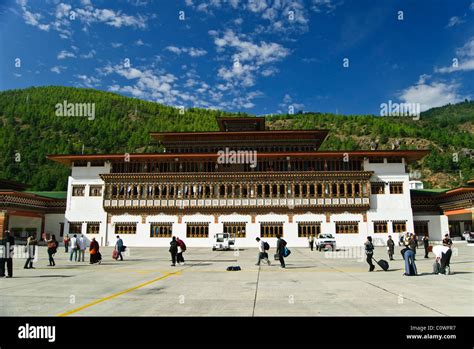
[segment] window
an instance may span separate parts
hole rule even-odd
[[[84,196],[85,190],[85,186],[83,185],[81,186],[73,186],[72,189],[72,196]]]
[[[374,223],[373,221],[374,227],[374,233],[388,233],[388,225],[386,221],[380,222],[375,221]]]
[[[172,223],[151,223],[150,233],[150,237],[164,238],[168,238],[172,237]]]
[[[428,225],[428,221],[414,221],[414,230],[416,235],[419,236],[429,235]]]
[[[70,222],[69,225],[69,233],[67,234],[71,235],[78,234],[82,234],[82,223],[78,222]]]
[[[205,222],[206,223],[187,223],[186,230],[186,234],[187,238],[208,238],[209,236],[209,223]]]
[[[87,225],[87,234],[99,234],[100,230],[100,224],[95,222],[88,222]]]
[[[306,237],[313,236],[315,237],[319,235],[321,231],[321,222],[298,222],[298,237],[302,238]]]
[[[102,196],[102,186],[90,186],[89,195],[90,196]]]
[[[371,185],[371,194],[373,195],[384,194],[385,192],[385,183],[383,182],[372,182]]]
[[[358,232],[358,222],[337,222],[336,225],[336,234],[357,234]]]
[[[115,235],[128,234],[136,234],[137,227],[137,223],[116,223],[115,228]]]
[[[384,158],[382,157],[373,157],[369,158],[369,163],[384,163]]]
[[[403,194],[403,183],[401,182],[394,182],[390,183],[390,194]]]
[[[393,221],[392,223],[392,227],[393,233],[402,233],[406,232],[406,221]]]
[[[231,234],[231,236],[235,236],[237,238],[245,238],[246,236],[246,223],[244,222],[225,222],[223,225],[223,232]]]
[[[283,222],[261,222],[260,225],[260,237],[264,238],[277,237],[278,235],[282,237],[283,235]]]

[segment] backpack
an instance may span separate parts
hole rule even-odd
[[[284,250],[284,257],[288,257],[291,253],[291,249],[290,251],[289,249],[285,247]]]
[[[181,244],[180,246],[183,253],[184,252],[186,251],[186,243],[185,245],[184,241],[180,240]]]
[[[264,242],[264,250],[269,250],[270,248],[269,244],[266,242]]]

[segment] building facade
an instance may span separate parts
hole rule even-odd
[[[38,238],[47,237],[54,233],[58,240],[62,239],[64,232],[66,201],[66,193],[62,192],[42,192],[26,191],[26,185],[12,181],[0,180],[0,239],[3,239],[3,233],[8,229],[13,235],[17,243],[25,242],[29,234],[36,233]]]
[[[407,164],[420,159],[427,154],[428,150],[354,151],[318,151],[328,132],[323,130],[268,131],[263,118],[218,118],[219,132],[150,133],[152,137],[164,147],[162,153],[75,155],[50,155],[48,158],[71,168],[68,184],[65,215],[66,232],[83,234],[90,239],[94,236],[101,245],[115,244],[115,235],[122,235],[127,246],[168,246],[171,235],[183,238],[189,246],[212,247],[215,233],[230,232],[236,236],[236,247],[255,247],[255,237],[263,237],[274,247],[278,233],[292,246],[306,246],[308,236],[323,233],[334,234],[339,246],[360,246],[369,234],[379,244],[384,244],[389,235],[415,231]]]

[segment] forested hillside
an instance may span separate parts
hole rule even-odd
[[[45,159],[47,154],[99,153],[148,152],[160,151],[147,134],[152,131],[209,131],[218,130],[215,117],[221,115],[238,115],[218,111],[199,109],[186,109],[182,115],[178,109],[98,90],[67,87],[40,87],[0,92],[0,177],[27,183],[32,190],[65,190],[69,169]],[[470,152],[474,147],[474,102],[465,102],[433,109],[422,114],[419,122],[407,117],[378,117],[370,115],[353,115],[349,116],[314,113],[266,116],[270,129],[299,129],[322,128],[332,131],[321,149],[344,150],[369,149],[371,141],[378,139],[379,149],[390,149],[392,143],[398,140],[401,149],[431,148],[433,152],[413,168],[421,170],[422,179],[431,187],[443,187],[459,185],[473,177],[473,162],[470,157]],[[87,117],[57,116],[55,105],[64,101],[71,103],[95,103],[95,118],[89,121]]]

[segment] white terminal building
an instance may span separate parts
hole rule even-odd
[[[255,237],[261,237],[275,247],[277,235],[281,235],[291,246],[307,246],[308,236],[323,233],[333,234],[339,246],[360,246],[371,235],[376,244],[384,244],[390,234],[396,242],[400,233],[414,232],[420,235],[428,233],[431,240],[441,240],[443,235],[455,230],[450,223],[450,217],[459,217],[459,232],[472,229],[472,202],[474,187],[458,188],[456,193],[447,195],[448,191],[428,192],[419,189],[411,190],[407,164],[418,160],[428,154],[429,150],[318,151],[328,132],[323,130],[266,131],[264,118],[247,117],[218,118],[220,131],[206,132],[150,133],[166,150],[160,153],[75,155],[49,155],[49,159],[70,167],[62,232],[54,230],[61,238],[66,234],[83,234],[89,239],[95,238],[102,245],[113,245],[119,234],[127,246],[155,246],[167,247],[172,236],[183,238],[189,247],[212,247],[215,233],[227,232],[236,237],[236,247],[256,247]]]

